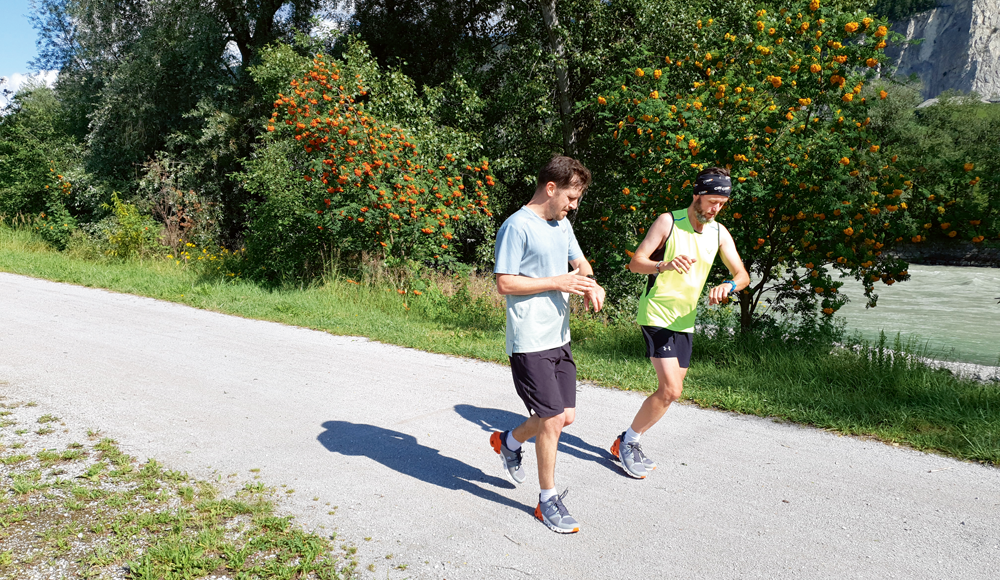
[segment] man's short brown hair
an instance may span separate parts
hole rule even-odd
[[[578,160],[565,156],[554,156],[539,172],[536,184],[536,190],[542,188],[549,182],[554,182],[558,188],[563,189],[573,187],[580,187],[583,192],[588,188],[591,182],[591,172]]]
[[[726,177],[730,177],[730,172],[728,168],[722,167],[709,167],[699,172],[697,176],[699,177],[703,175],[721,175]]]

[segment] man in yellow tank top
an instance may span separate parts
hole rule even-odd
[[[644,479],[657,465],[643,453],[639,437],[658,422],[672,403],[679,399],[690,360],[697,305],[716,255],[720,254],[732,278],[709,290],[709,304],[714,305],[727,300],[728,296],[749,284],[749,278],[731,235],[726,228],[713,220],[729,199],[732,187],[728,169],[713,167],[699,173],[695,181],[693,200],[689,207],[660,215],[649,229],[645,238],[636,250],[628,268],[633,272],[648,275],[648,282],[640,299],[638,321],[647,344],[647,353],[658,376],[658,390],[646,399],[627,430],[615,439],[610,450],[628,476]]]

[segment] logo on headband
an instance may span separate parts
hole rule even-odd
[[[694,194],[699,195],[711,194],[710,195],[730,196],[732,189],[731,179],[726,176],[714,174],[706,174],[697,177],[694,187]]]

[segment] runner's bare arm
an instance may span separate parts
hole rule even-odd
[[[669,213],[664,213],[657,218],[647,232],[646,236],[636,250],[628,267],[631,272],[642,274],[656,274],[670,270],[675,270],[682,273],[686,272],[696,260],[686,255],[679,255],[669,262],[662,262],[657,270],[657,262],[650,259],[650,255],[663,245],[673,226],[673,216]]]
[[[723,262],[729,271],[736,286],[735,292],[741,290],[750,284],[750,278],[740,257],[733,238],[728,229],[723,228],[720,234],[721,238],[719,252]],[[721,302],[730,295],[732,288],[731,284],[725,283],[712,288],[709,294],[709,304],[713,305]]]
[[[496,279],[498,293],[502,295],[528,295],[555,290],[583,296],[597,285],[595,281],[580,274],[578,268],[564,275],[542,278],[534,278],[513,274],[497,274]]]

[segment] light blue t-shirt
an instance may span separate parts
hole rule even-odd
[[[525,206],[505,220],[497,235],[495,251],[495,274],[513,274],[534,278],[555,277],[569,272],[569,262],[581,258],[583,254],[568,220],[546,221]],[[558,291],[549,291],[536,294],[520,296],[507,295],[506,354],[536,352],[559,347],[570,342],[569,317],[569,294]]]

